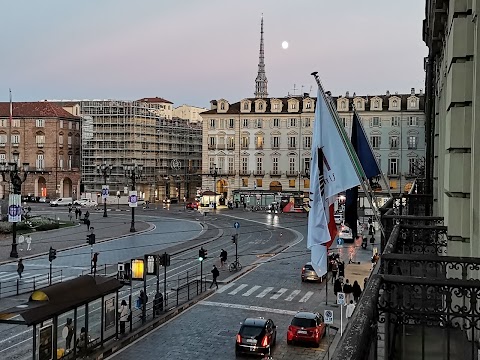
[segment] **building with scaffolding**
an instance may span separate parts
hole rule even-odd
[[[202,139],[202,126],[187,120],[164,116],[166,111],[172,110],[171,102],[160,98],[158,103],[151,98],[146,98],[138,101],[88,100],[79,102],[82,119],[82,144],[81,148],[82,184],[82,191],[100,197],[104,176],[96,170],[100,164],[112,165],[112,171],[107,180],[111,196],[128,194],[129,185],[124,174],[123,164],[132,164],[143,165],[142,176],[136,181],[139,197],[151,202],[168,199],[184,200],[195,196],[197,188],[201,186],[201,179],[198,175],[201,169]]]

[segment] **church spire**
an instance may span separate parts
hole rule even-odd
[[[263,15],[262,13],[261,24],[261,30],[260,47],[259,58],[258,69],[258,73],[255,82],[255,98],[264,98],[268,97],[267,86],[268,81],[266,77],[265,71],[264,54],[264,50],[263,27]]]

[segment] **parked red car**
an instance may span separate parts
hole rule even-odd
[[[198,203],[196,202],[190,202],[186,204],[186,207],[187,209],[198,210]]]
[[[298,342],[313,343],[316,348],[320,346],[321,339],[326,335],[326,326],[322,315],[318,313],[306,312],[298,312],[292,320],[291,324],[288,328],[287,335],[287,344],[291,344],[294,342]]]

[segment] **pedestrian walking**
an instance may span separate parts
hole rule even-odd
[[[353,313],[355,309],[355,305],[353,300],[350,300],[349,304],[347,305],[346,306],[346,316],[347,320],[352,317]]]
[[[345,263],[342,261],[341,260],[338,264],[338,276],[344,278],[345,276]]]
[[[332,282],[333,284],[336,279],[338,270],[338,264],[336,260],[334,259],[333,259],[331,264],[332,280]]]
[[[91,262],[91,274],[92,272],[94,276],[96,275],[96,271],[97,267],[98,257],[99,253],[97,252],[96,251],[93,255]]]
[[[21,258],[18,260],[17,271],[18,274],[20,279],[22,278],[22,274],[24,270],[24,266],[23,261]]]
[[[81,219],[82,213],[82,211],[79,207],[78,211],[79,215],[79,219]]]
[[[87,231],[91,230],[90,229],[90,225],[91,223],[89,219],[85,219],[84,222],[85,223],[87,227]]]
[[[120,334],[125,334],[125,330],[126,322],[128,322],[129,312],[129,310],[125,298],[123,301],[122,299],[121,305],[119,309],[120,332]]]
[[[342,284],[340,279],[336,279],[334,283],[334,293],[336,297],[339,292],[342,292]]]
[[[352,286],[352,291],[355,303],[358,303],[359,298],[362,292],[361,288],[357,281],[355,280]]]
[[[86,219],[89,219],[90,214],[88,210],[85,212],[84,218]]]
[[[144,305],[145,307],[148,301],[148,295],[142,290],[141,290],[138,298],[137,301],[136,307],[140,310],[142,311],[142,313],[138,316],[141,318],[143,317],[143,311]]]
[[[69,214],[71,214],[73,209],[72,205],[69,205],[68,210]]]
[[[223,249],[221,249],[220,257],[221,263],[221,267],[222,269],[227,260],[227,251],[226,251]]]
[[[32,239],[30,235],[27,235],[25,240],[27,244],[27,249],[25,250],[30,251],[31,249],[31,243]]]
[[[77,206],[75,209],[75,215],[77,221],[79,214],[79,210]]]
[[[352,288],[351,283],[350,285],[348,278],[347,280],[346,278],[345,283],[343,286],[343,291],[345,294],[346,302],[349,302],[352,292]]]
[[[73,214],[70,212],[69,211],[68,218],[69,216],[69,221],[72,222],[73,218]]]
[[[219,275],[219,271],[215,265],[213,265],[213,269],[211,270],[213,279],[212,281],[212,285],[211,283],[210,288],[215,284],[217,289],[218,289],[218,286],[217,279]]]
[[[371,261],[372,263],[372,269],[374,268],[379,259],[379,257],[378,253],[375,253],[372,257]]]

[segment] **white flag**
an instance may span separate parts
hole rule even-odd
[[[357,174],[332,115],[320,88],[318,91],[313,132],[312,151],[312,157],[310,167],[310,206],[308,226],[307,246],[312,252],[312,261],[319,271],[325,271],[318,274],[322,276],[326,271],[326,256],[327,248],[322,249],[316,246],[328,243],[336,236],[329,231],[328,225],[334,221],[330,216],[329,207],[333,202],[336,195],[360,184]]]

